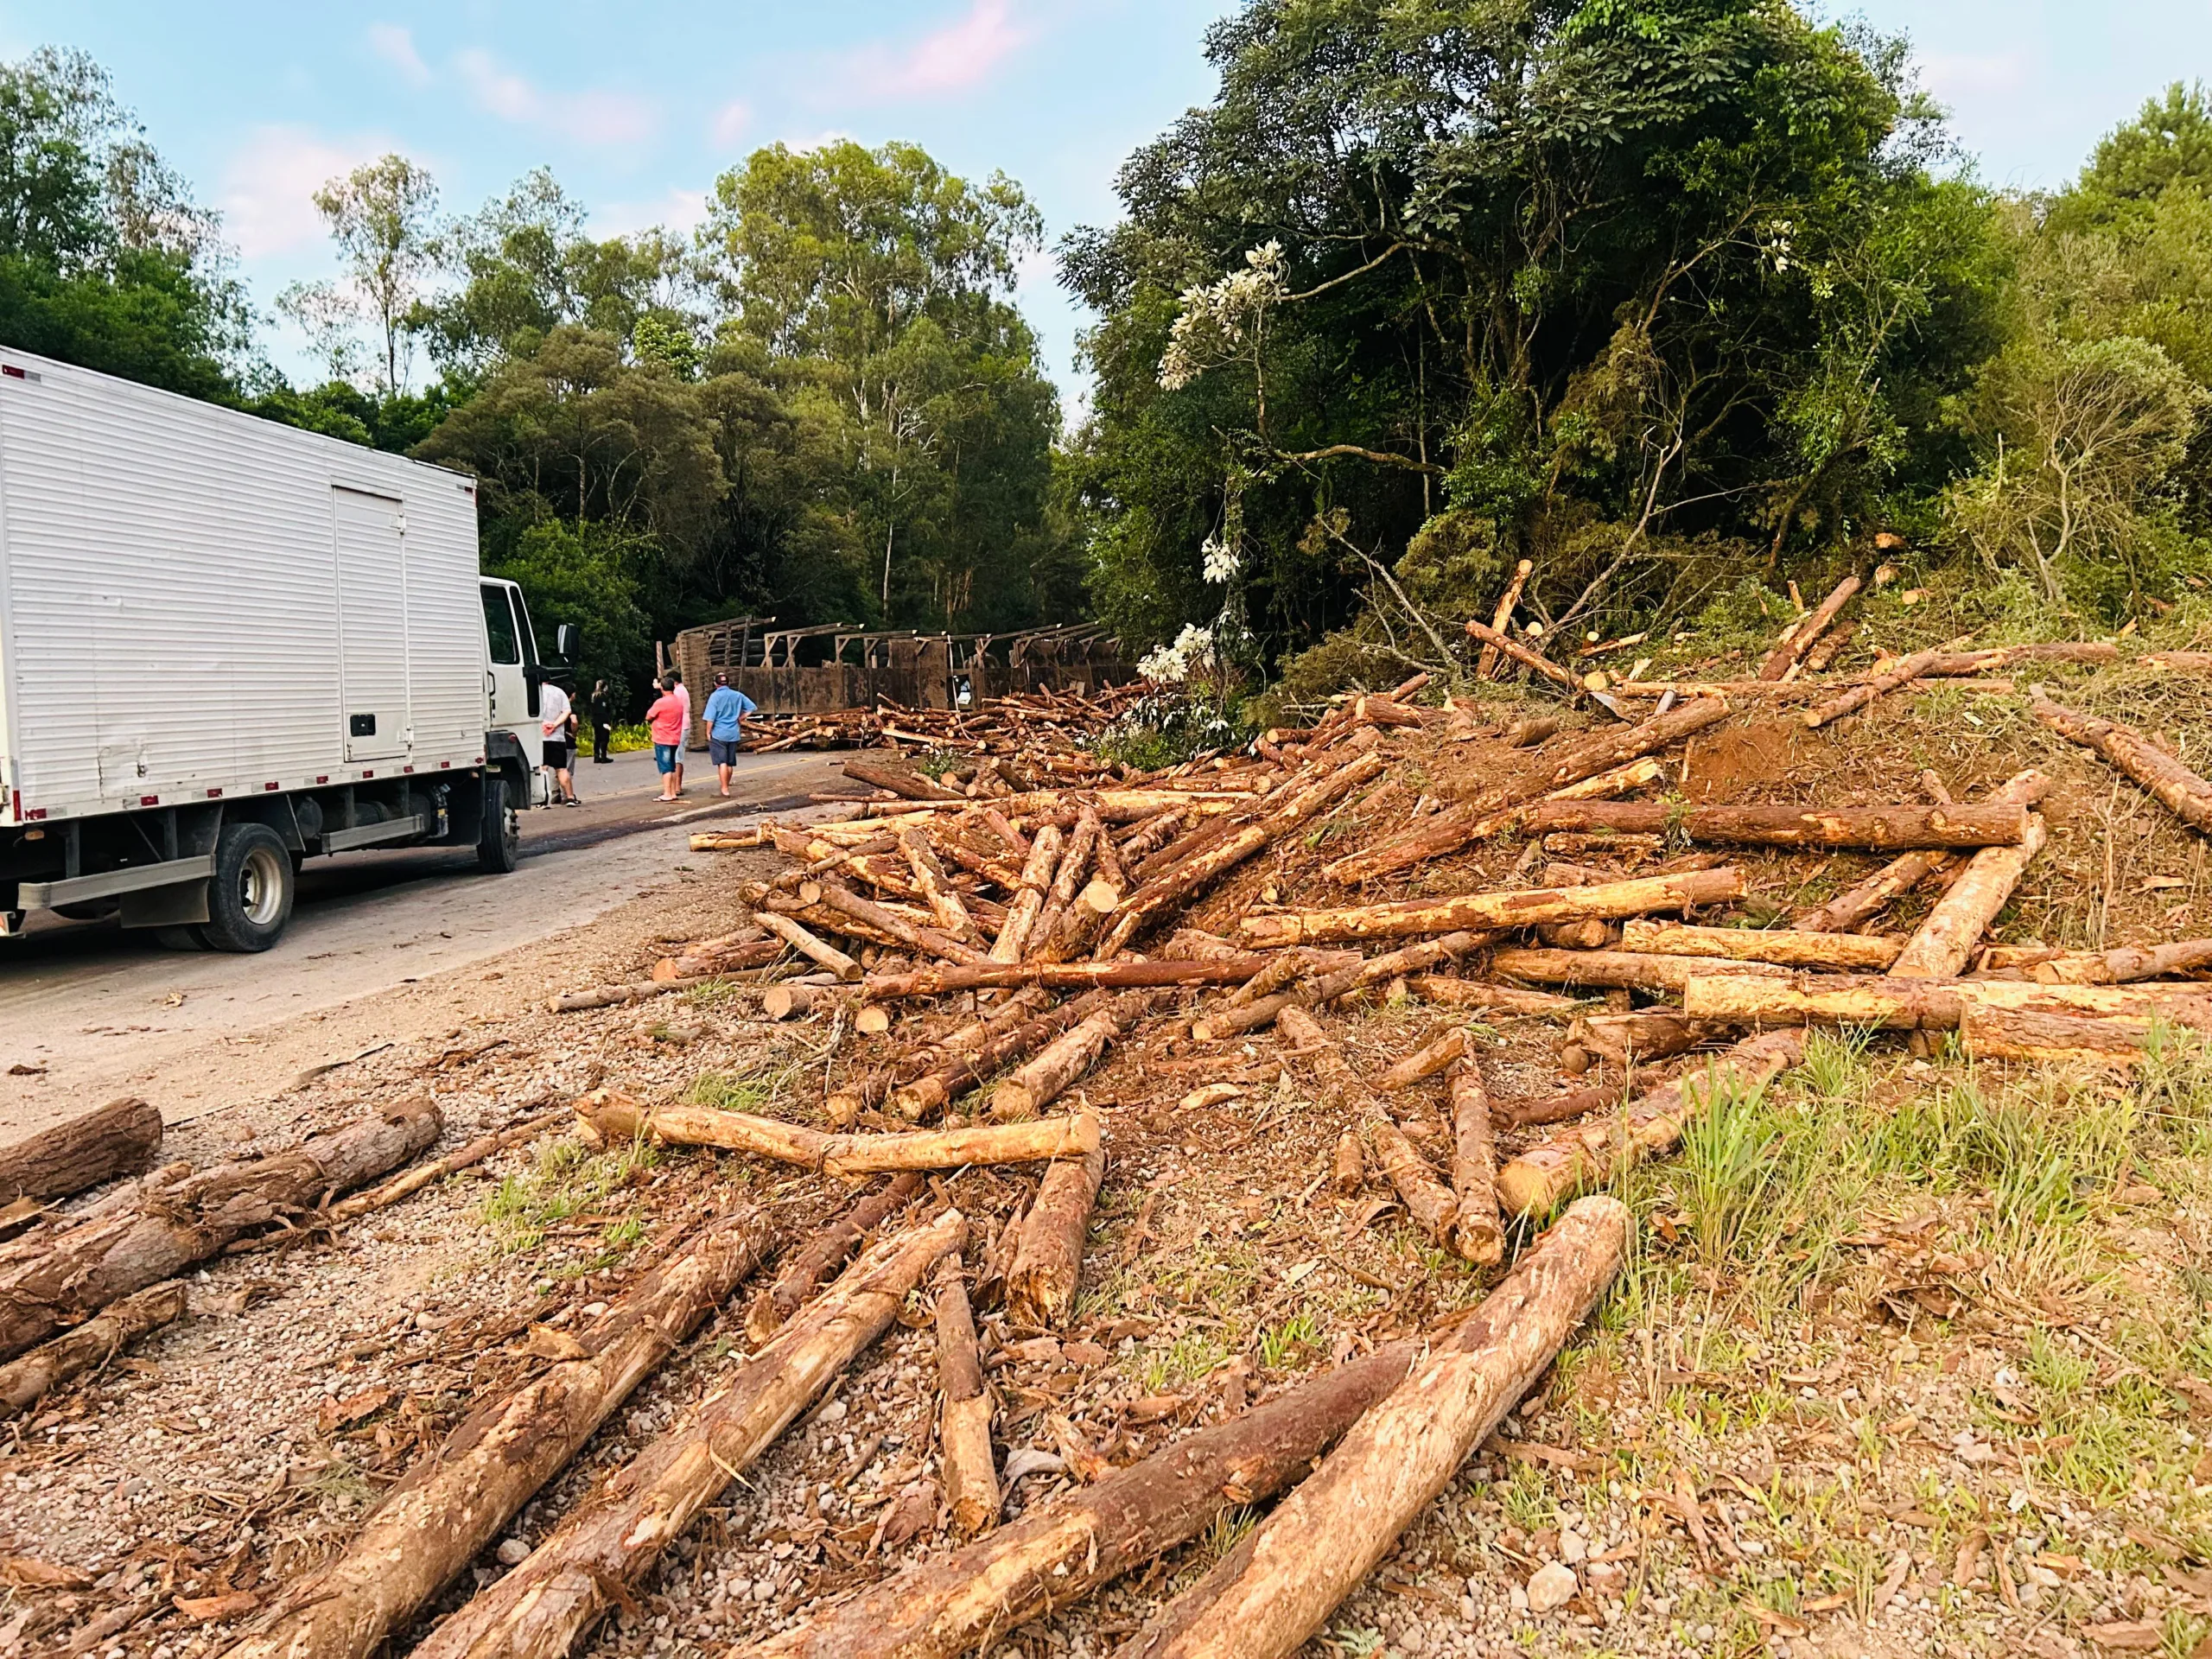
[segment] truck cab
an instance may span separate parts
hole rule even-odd
[[[534,800],[547,788],[537,762],[542,751],[541,688],[547,671],[538,658],[532,625],[524,596],[517,583],[486,576],[479,580],[485,625],[487,764],[503,766],[509,773],[509,795],[515,804]],[[569,638],[575,630],[560,628],[556,654],[564,658],[573,652]],[[520,760],[518,777],[510,762]]]

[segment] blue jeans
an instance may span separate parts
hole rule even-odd
[[[673,774],[677,766],[678,746],[675,744],[662,744],[657,743],[652,746],[657,769],[663,775]]]

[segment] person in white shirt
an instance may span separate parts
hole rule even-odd
[[[540,698],[543,766],[552,773],[551,803],[576,806],[581,804],[574,788],[571,768],[573,712],[570,697],[557,683],[549,678],[542,683]]]

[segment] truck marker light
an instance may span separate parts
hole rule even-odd
[[[324,785],[328,783],[329,779],[327,775],[318,775],[315,780],[319,785]]]
[[[139,804],[143,806],[153,806],[158,804],[159,798],[156,794],[140,797]]]
[[[14,365],[0,365],[0,373],[9,378],[18,379],[27,379],[26,371]]]
[[[280,785],[276,781],[272,781],[264,784],[264,791],[272,792],[278,790]]]
[[[449,760],[441,760],[439,764],[441,769],[446,769],[449,767],[451,764]]]
[[[208,798],[219,798],[223,792],[219,786],[207,789],[207,795]]]
[[[416,770],[413,766],[410,765],[402,767],[403,774],[410,774]]]
[[[363,779],[372,779],[374,775],[373,769],[365,769],[361,774]]]

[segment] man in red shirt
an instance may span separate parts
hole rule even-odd
[[[679,758],[687,725],[688,706],[676,694],[677,682],[671,674],[660,681],[662,694],[645,712],[653,746],[656,766],[663,779],[662,801],[672,801],[680,798],[682,783]]]

